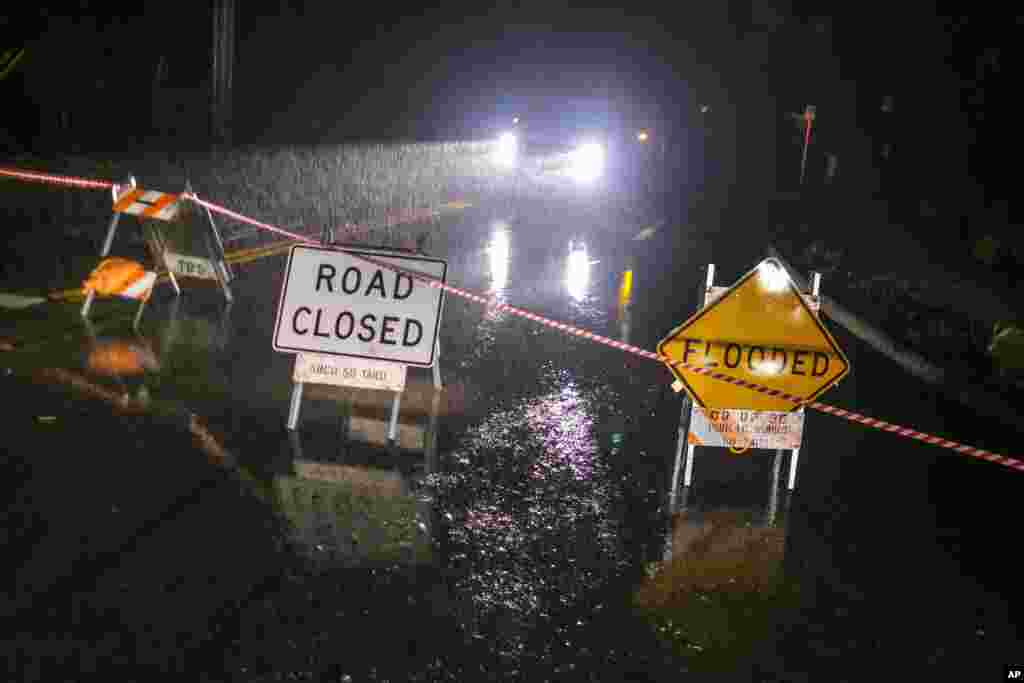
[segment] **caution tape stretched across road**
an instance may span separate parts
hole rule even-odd
[[[539,315],[439,281],[416,272],[397,268],[392,264],[364,254],[352,254],[353,256],[390,270],[400,272],[435,288],[440,288],[449,293],[544,325],[568,334],[586,339],[670,366],[681,368],[760,393],[784,399],[799,405],[860,424],[1001,465],[1024,472],[1024,461],[998,454],[826,404],[796,396],[721,373],[711,369],[687,364],[632,345]],[[248,217],[188,193],[183,193],[180,198],[192,201],[212,211],[252,226],[282,235],[298,242],[319,245],[319,241]],[[109,189],[113,183],[57,175],[0,168],[0,175],[35,182],[45,182],[86,189]]]
[[[762,386],[702,367],[683,363],[629,344],[541,316],[525,310],[444,283],[416,272],[399,269],[392,264],[363,254],[354,255],[359,258],[393,271],[399,271],[432,287],[439,288],[456,295],[542,324],[572,335],[587,339],[652,360],[701,374],[764,394],[784,399],[799,405],[878,429],[1006,466],[1024,472],[1024,461],[1011,458],[905,427],[826,404],[797,397],[777,389]],[[255,226],[260,226],[307,243],[316,244],[317,241],[254,220],[195,197],[184,197],[197,202],[209,209]]]

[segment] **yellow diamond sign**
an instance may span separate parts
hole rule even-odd
[[[768,258],[676,329],[657,345],[658,353],[673,360],[803,398],[814,399],[844,377],[850,370],[849,361],[790,278],[779,260]],[[670,369],[696,403],[707,409],[746,409],[764,411],[789,411],[799,408],[793,401],[762,393],[677,366],[669,365]]]

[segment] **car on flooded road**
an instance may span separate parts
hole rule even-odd
[[[507,117],[496,138],[495,161],[506,167],[512,167],[537,181],[567,179],[579,186],[630,187],[642,185],[656,169],[655,163],[662,158],[664,148],[650,116],[622,111],[607,99],[598,97],[551,97],[534,104],[518,115]]]

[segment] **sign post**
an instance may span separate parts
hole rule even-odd
[[[677,439],[677,443],[670,498],[670,510],[674,512],[676,508],[676,499],[679,486],[680,465],[683,448],[685,444],[686,452],[685,466],[686,465],[684,497],[684,505],[689,492],[689,487],[692,471],[693,445],[689,444],[688,436],[693,406],[689,396],[684,396],[680,416]],[[705,286],[699,297],[699,303],[706,302],[708,293],[713,285],[715,268],[714,264],[708,264]]]
[[[202,230],[202,243],[207,257],[197,256],[193,253],[178,253],[186,250],[181,245],[169,246],[166,236],[162,236],[161,246],[168,271],[183,277],[217,281],[227,302],[231,303],[234,299],[228,283],[233,279],[233,274],[226,262],[221,236],[208,208],[195,203],[196,210],[205,212],[208,230]],[[197,197],[189,181],[185,182],[185,194]]]
[[[804,137],[801,164],[800,179],[800,186],[804,184],[805,173],[808,151],[811,135],[812,126],[816,115],[816,107],[813,105],[807,105],[803,114],[804,126]]]
[[[810,399],[821,394],[849,372],[849,362],[817,317],[820,299],[820,274],[814,274],[811,294],[800,293],[776,259],[767,259],[729,288],[713,287],[714,266],[709,264],[704,307],[682,325],[675,329],[657,346],[660,354],[682,363],[715,370],[732,377]],[[727,447],[736,454],[752,448],[776,449],[776,479],[783,449],[792,451],[787,489],[794,490],[804,421],[804,407],[768,394],[759,393],[670,364],[676,392],[686,389],[689,400],[684,403],[684,414],[689,406],[689,421],[681,416],[670,502],[674,511],[681,469],[684,493],[691,484],[695,446]],[[774,519],[776,500],[771,506],[770,516]],[[684,440],[687,452],[682,460]]]
[[[143,235],[156,266],[165,269],[176,295],[180,295],[181,291],[176,275],[218,280],[227,301],[232,302],[232,295],[228,286],[231,276],[226,264],[219,232],[208,209],[206,210],[209,226],[209,233],[203,232],[202,237],[209,255],[208,259],[178,254],[169,250],[166,230],[159,226],[176,220],[181,214],[181,195],[139,189],[133,176],[127,182],[112,185],[113,213],[100,254],[101,264],[109,256],[118,227],[121,214],[132,214],[140,219],[152,219],[164,222],[150,226],[142,225]],[[97,291],[89,288],[81,310],[81,316],[87,319]],[[193,195],[190,183],[186,180],[185,192]],[[141,313],[141,306],[135,320],[136,327]]]
[[[444,297],[443,289],[428,286],[410,276],[409,272],[421,273],[445,282],[448,265],[443,260],[377,248],[336,249],[325,245],[332,235],[327,231],[322,246],[295,245],[291,249],[276,320],[273,344],[275,351],[296,353],[287,429],[296,430],[298,423],[305,382],[384,390],[394,392],[388,430],[388,441],[397,442],[398,421],[408,366],[431,367],[434,389],[441,390],[439,330]],[[361,258],[360,254],[393,264],[401,270],[390,270]]]

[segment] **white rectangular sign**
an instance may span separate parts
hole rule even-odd
[[[167,251],[165,251],[165,257],[168,269],[180,276],[214,280],[218,279],[214,266],[210,260],[199,257],[182,255]]]
[[[694,445],[722,447],[731,447],[737,449],[755,448],[768,449],[795,449],[801,446],[804,411],[786,412],[743,410],[707,410],[695,405],[692,412],[688,442]]]
[[[307,352],[339,356],[352,356],[427,367],[432,366],[445,292],[410,276],[369,262],[356,256],[363,254],[406,271],[421,273],[442,282],[446,279],[447,263],[440,259],[364,249],[341,250],[309,245],[295,245],[291,249],[280,299],[272,347],[279,352]]]
[[[404,391],[406,380],[406,366],[402,364],[345,356],[331,356],[319,354],[296,354],[293,381],[299,382],[384,390],[396,392]]]

